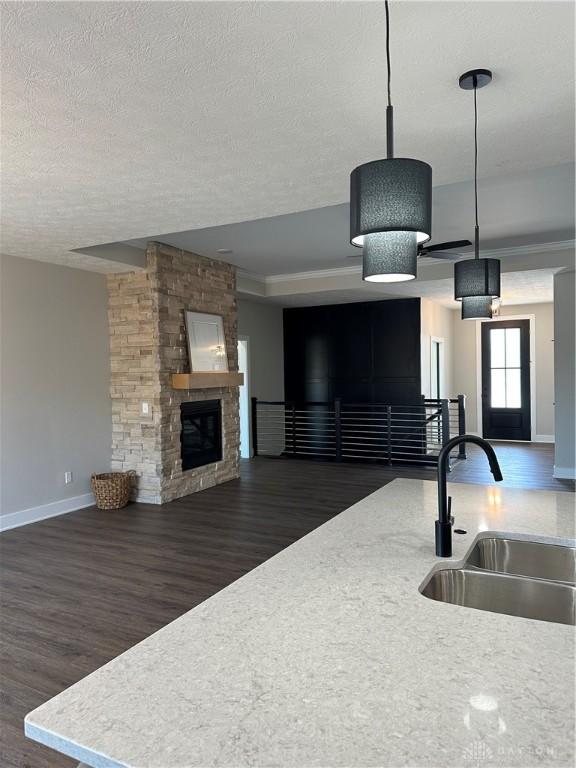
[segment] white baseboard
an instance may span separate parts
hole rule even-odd
[[[549,443],[554,443],[555,441],[555,435],[538,435],[538,434],[534,436],[533,440],[534,442]]]
[[[91,492],[81,495],[64,499],[43,505],[0,516],[0,532],[8,530],[25,525],[94,505],[94,498]]]
[[[555,465],[553,474],[554,478],[563,479],[576,480],[576,469],[572,467],[559,467]]]

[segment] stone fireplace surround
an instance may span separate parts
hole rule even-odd
[[[137,501],[159,504],[239,477],[239,408],[237,387],[179,390],[172,388],[171,375],[190,371],[183,311],[188,310],[223,315],[229,371],[237,371],[237,334],[236,275],[234,266],[152,241],[148,244],[146,270],[108,275],[112,414],[113,425],[112,466],[113,471],[135,470],[139,478],[134,497]],[[223,454],[222,461],[181,472],[180,405],[184,402],[221,399]],[[142,402],[149,402],[150,410],[146,416],[142,414]]]

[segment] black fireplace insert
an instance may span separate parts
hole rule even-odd
[[[208,400],[210,401],[189,402],[181,404],[181,448],[182,470],[184,471],[222,460],[221,400]]]

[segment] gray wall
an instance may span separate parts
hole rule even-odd
[[[575,446],[576,434],[575,390],[576,386],[575,365],[575,305],[576,301],[575,280],[575,272],[573,270],[556,274],[554,278],[554,330],[555,362],[554,366],[555,382],[555,415],[556,429],[555,452],[555,476],[576,479],[576,469]]]
[[[109,470],[111,443],[111,417],[109,393],[109,362],[106,283],[103,275],[26,259],[2,256],[0,261],[1,291],[1,453],[0,472],[2,484],[0,511],[5,515],[88,493],[91,472]],[[64,471],[73,471],[73,483],[65,485]]]
[[[250,372],[250,396],[265,400],[284,400],[283,314],[280,306],[242,299],[238,301],[238,335],[249,337]]]

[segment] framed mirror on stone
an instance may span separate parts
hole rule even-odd
[[[229,371],[224,331],[223,320],[221,315],[186,311],[185,318],[188,346],[188,352],[191,372],[212,372],[216,371],[225,372]]]

